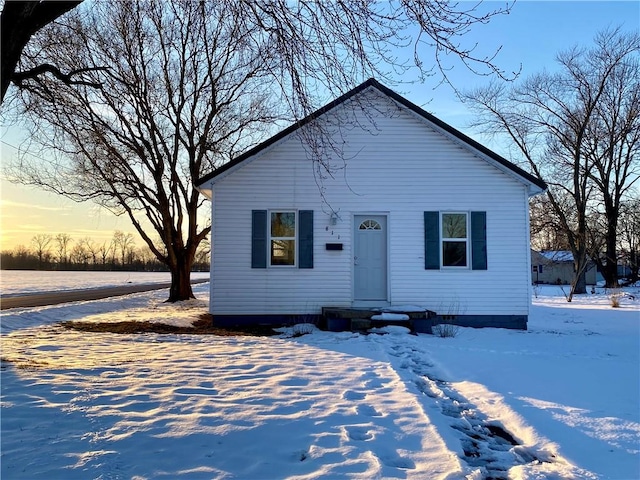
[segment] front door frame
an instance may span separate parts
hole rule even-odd
[[[390,275],[389,271],[390,267],[390,217],[389,212],[354,212],[351,219],[352,231],[352,253],[351,257],[352,273],[352,307],[384,307],[390,305]],[[356,279],[355,270],[356,242],[356,237],[359,225],[356,225],[356,221],[362,221],[364,217],[385,217],[385,242],[386,250],[385,254],[386,264],[385,273],[386,271],[385,288],[386,299],[374,300],[359,300],[355,298],[355,283]]]

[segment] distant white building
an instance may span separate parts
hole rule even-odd
[[[530,304],[530,258],[528,198],[545,190],[546,184],[377,82],[371,79],[199,181],[198,188],[212,200],[212,244],[210,309],[216,324],[277,323],[320,313],[322,306],[365,307],[404,305],[421,305],[460,325],[526,328]],[[322,179],[310,157],[309,140],[315,141],[312,129],[320,123],[331,136],[331,142],[315,146],[321,148],[340,169]]]
[[[566,285],[571,284],[574,274],[573,255],[571,251],[544,251],[538,252],[531,249],[532,279],[533,283],[552,284],[559,284]],[[587,285],[596,285],[598,273],[595,263],[589,260],[585,276]]]

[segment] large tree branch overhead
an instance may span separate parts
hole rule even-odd
[[[76,6],[83,0],[63,1],[28,1],[6,0],[0,18],[0,37],[1,53],[0,70],[1,92],[0,103],[4,98],[9,85],[14,79],[14,73],[24,49],[31,38],[36,32]]]
[[[94,67],[80,68],[71,70],[67,73],[63,73],[60,69],[53,65],[45,63],[25,71],[18,72],[14,72],[12,80],[19,86],[22,86],[23,82],[28,79],[32,79],[37,76],[45,73],[49,73],[62,82],[67,85],[82,85],[100,89],[101,83],[82,79],[79,74],[95,71],[103,71],[108,69],[108,67]]]

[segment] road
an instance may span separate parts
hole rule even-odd
[[[170,283],[142,284],[91,289],[34,293],[26,295],[7,297],[0,297],[0,309],[3,310],[13,308],[19,308],[45,306],[77,301],[87,301],[148,291],[166,288],[170,288]],[[190,281],[193,284],[206,283],[210,279],[198,279]]]

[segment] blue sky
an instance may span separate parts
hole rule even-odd
[[[604,29],[620,26],[625,30],[638,30],[640,26],[640,1],[520,1],[514,5],[510,14],[494,17],[489,24],[476,26],[463,40],[465,46],[478,43],[478,52],[490,53],[502,47],[495,61],[505,71],[516,71],[521,68],[521,76],[525,77],[544,69],[551,70],[555,69],[554,58],[558,52],[575,45],[590,46],[595,33]],[[114,230],[133,231],[126,219],[119,219],[93,205],[80,205],[57,196],[23,186],[13,185],[2,179],[0,187],[0,249],[11,249],[17,244],[29,245],[30,240],[36,233],[68,233],[77,239],[88,236],[100,241],[110,238]],[[469,130],[470,114],[448,86],[444,85],[434,89],[438,82],[436,77],[423,84],[405,84],[391,88],[440,118],[502,154],[501,147]],[[460,65],[456,65],[450,76],[456,87],[463,90],[483,85],[489,80],[473,74]],[[20,132],[3,132],[1,140],[14,145],[20,145]],[[15,154],[15,149],[0,142],[0,154],[3,162]],[[487,2],[488,6],[502,7],[506,2]]]
[[[623,30],[636,30],[640,28],[640,1],[517,1],[509,14],[494,17],[489,24],[476,27],[465,40],[466,46],[478,42],[478,48],[488,53],[501,46],[495,63],[507,72],[521,69],[520,78],[542,71],[556,69],[555,56],[561,51],[576,45],[590,47],[595,34],[603,29],[621,26]],[[456,128],[465,130],[469,120],[469,113],[446,85],[435,90],[425,85],[414,85],[402,93],[412,101],[419,104]],[[451,76],[457,88],[467,89],[487,84],[488,78],[474,75],[457,65]],[[488,4],[501,5],[501,1]]]

